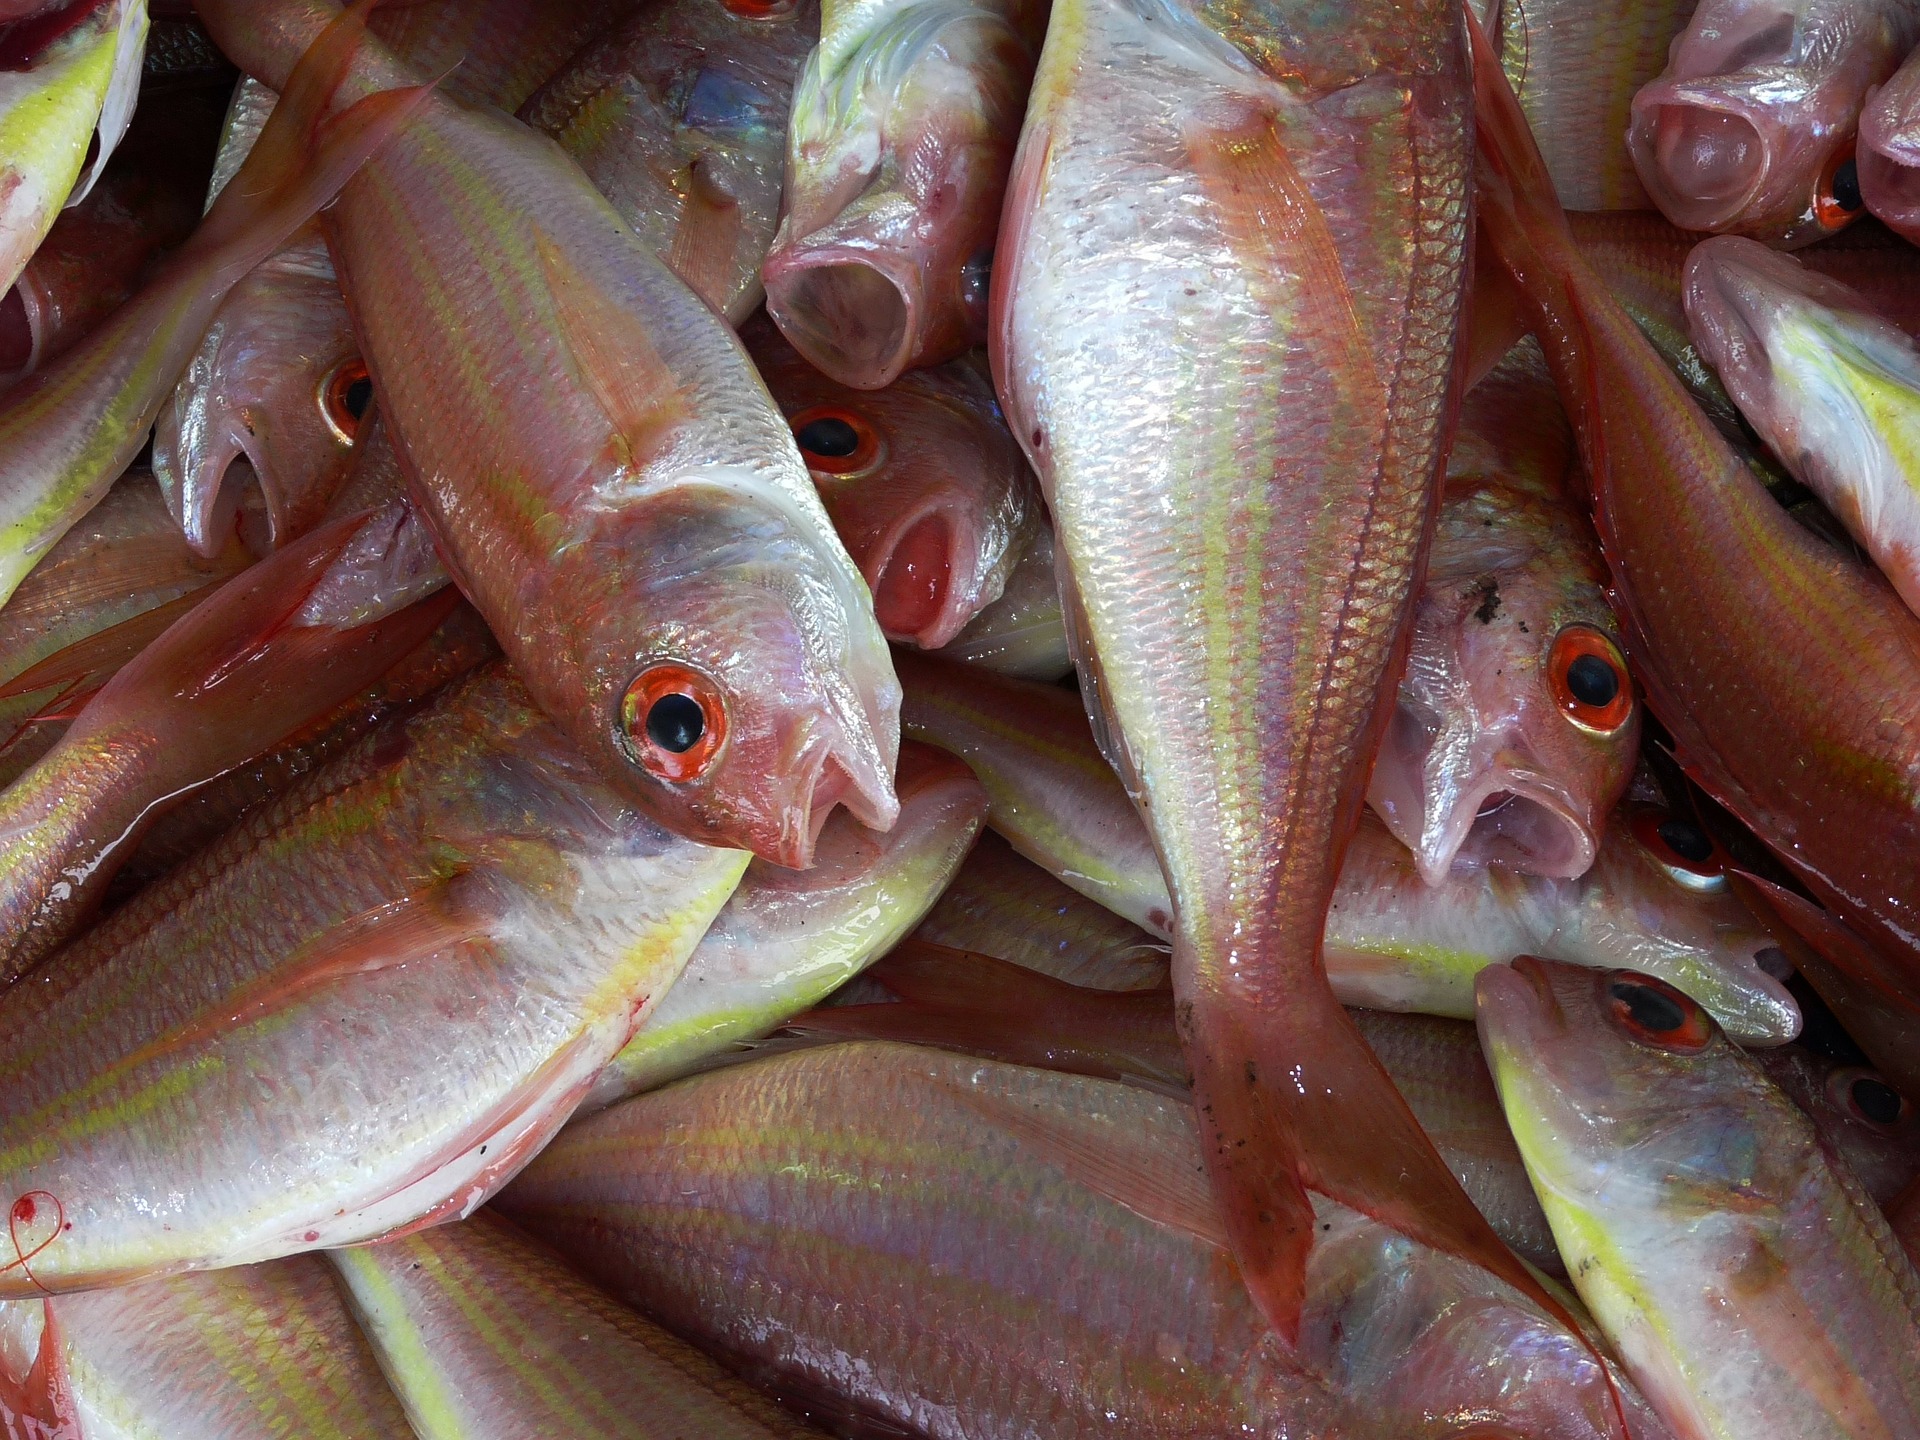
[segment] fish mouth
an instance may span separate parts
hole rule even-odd
[[[1564,1028],[1566,1020],[1547,965],[1537,957],[1521,954],[1505,964],[1488,965],[1475,976],[1475,1014],[1488,1043],[1523,1046],[1525,1036],[1554,1026]]]
[[[1862,116],[1855,155],[1859,188],[1867,209],[1885,223],[1911,237],[1915,229],[1920,227],[1920,128],[1910,124],[1902,126],[1890,121],[1880,107],[1871,103]],[[1908,107],[1920,109],[1916,95]]]
[[[917,346],[921,309],[917,277],[902,273],[879,257],[841,246],[823,246],[769,258],[764,273],[768,312],[788,341],[815,367],[842,384],[859,389],[879,389],[891,383],[908,367]]]
[[[811,867],[820,835],[836,807],[844,805],[855,820],[869,829],[884,832],[892,828],[899,815],[900,802],[889,777],[882,777],[872,766],[864,766],[836,750],[820,757],[804,804],[789,806],[776,841],[768,846],[755,846],[756,853],[772,863],[800,871]]]
[[[876,618],[888,640],[912,643],[924,649],[939,649],[956,637],[979,608],[969,600],[980,587],[958,572],[964,567],[962,537],[966,531],[961,517],[948,506],[934,500],[904,512],[874,544],[866,559],[865,571],[873,597]]]
[[[1738,101],[1690,85],[1655,82],[1643,88],[1633,101],[1628,144],[1641,179],[1656,204],[1674,224],[1687,229],[1713,232],[1739,222],[1766,182],[1773,159],[1765,131]]]
[[[1723,237],[1701,242],[1689,256],[1683,279],[1683,301],[1690,325],[1707,361],[1730,382],[1728,371],[1739,371],[1749,384],[1764,385],[1771,377],[1771,363],[1767,341],[1771,318],[1791,296],[1783,295],[1767,261],[1777,258],[1790,267],[1794,263],[1747,239]]]
[[[1501,767],[1494,769],[1456,801],[1436,825],[1430,822],[1415,851],[1416,864],[1423,881],[1430,886],[1442,884],[1456,860],[1475,866],[1491,865],[1552,878],[1577,878],[1591,867],[1599,849],[1596,828],[1557,786],[1529,772]]]

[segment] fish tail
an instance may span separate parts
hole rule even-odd
[[[186,257],[207,264],[231,283],[273,251],[342,188],[354,173],[420,109],[434,88],[432,83],[388,89],[364,98],[337,114],[328,114],[331,101],[351,68],[376,0],[359,0],[326,27],[300,59],[247,159],[211,207],[184,252]]]

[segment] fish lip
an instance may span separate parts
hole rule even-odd
[[[1782,297],[1757,268],[1745,262],[1748,246],[1759,248],[1756,242],[1734,237],[1720,237],[1697,244],[1686,263],[1683,282],[1684,306],[1695,340],[1717,372],[1735,368],[1749,372],[1753,380],[1764,383],[1771,379],[1772,361],[1768,345],[1770,312],[1777,312]]]
[[[1518,802],[1544,812],[1550,824],[1560,827],[1560,838],[1568,844],[1563,858],[1553,865],[1517,867],[1503,860],[1508,867],[1556,878],[1576,878],[1590,869],[1598,853],[1598,836],[1594,827],[1559,785],[1527,766],[1502,762],[1490,767],[1478,782],[1460,795],[1439,824],[1429,821],[1414,851],[1416,866],[1423,881],[1430,886],[1440,886],[1464,850],[1473,864],[1486,863],[1469,850],[1478,823],[1498,810],[1482,810],[1487,801],[1505,792],[1508,804]],[[1495,832],[1488,826],[1488,839]]]
[[[925,650],[937,650],[951,642],[977,614],[981,580],[977,564],[966,563],[978,548],[964,543],[968,530],[963,506],[933,497],[902,512],[870,548],[864,570],[874,601],[876,619],[889,640],[910,642]],[[925,545],[945,551],[941,578],[929,601],[906,592],[903,571],[895,568],[895,560],[907,555],[906,564],[911,565],[914,550]]]
[[[1776,159],[1766,129],[1746,102],[1688,81],[1656,81],[1642,88],[1632,100],[1628,145],[1641,181],[1661,211],[1674,223],[1688,230],[1713,231],[1731,225],[1765,188]],[[1738,121],[1757,150],[1757,157],[1742,168],[1744,181],[1735,189],[1722,188],[1716,196],[1705,197],[1681,184],[1681,177],[1668,167],[1687,164],[1687,153],[1676,143],[1673,129],[1662,130],[1662,112],[1687,111],[1692,119],[1711,116],[1721,121]]]
[[[1521,954],[1505,964],[1485,966],[1475,977],[1475,1014],[1488,1050],[1501,1043],[1523,1046],[1526,1034],[1543,1034],[1550,1029],[1565,1030],[1567,1019],[1554,989],[1548,964],[1536,956]]]
[[[896,263],[896,257],[839,244],[811,246],[805,243],[769,256],[763,270],[768,312],[786,339],[810,363],[835,381],[860,390],[880,389],[896,380],[913,359],[923,321],[919,277]],[[863,319],[853,326],[842,320],[868,308],[877,311],[877,323]]]
[[[901,802],[895,787],[894,767],[885,765],[877,753],[870,758],[876,763],[862,764],[858,745],[836,734],[829,743],[815,743],[800,763],[792,794],[796,797],[783,806],[768,835],[749,837],[754,854],[784,868],[803,870],[812,866],[819,837],[834,809],[842,804],[859,823],[878,832],[890,831],[899,818]]]

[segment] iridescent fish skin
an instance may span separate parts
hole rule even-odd
[[[1920,59],[1911,54],[1886,84],[1869,91],[1860,119],[1856,157],[1860,194],[1869,212],[1910,240],[1920,239]]]
[[[1504,1284],[1328,1201],[1316,1206],[1327,1241],[1315,1251],[1298,1351],[1271,1335],[1238,1279],[1205,1178],[1190,1104],[1127,1085],[897,1045],[853,1044],[810,1049],[710,1073],[636,1099],[567,1130],[501,1198],[500,1207],[558,1245],[593,1278],[812,1406],[939,1437],[1240,1434],[1266,1437],[1441,1436],[1460,1412],[1534,1436],[1583,1437],[1614,1433],[1607,1383],[1582,1345]]]
[[[1920,613],[1920,350],[1911,336],[1875,312],[1863,297],[1839,282],[1804,269],[1797,260],[1736,237],[1721,237],[1698,245],[1688,263],[1684,290],[1687,315],[1695,343],[1754,429],[1791,473],[1813,491],[1875,562],[1910,609]]]
[[[821,41],[809,58],[795,90],[785,180],[785,214],[763,268],[769,313],[792,344],[820,370],[852,388],[881,388],[906,370],[952,359],[986,338],[988,273],[1019,122],[1049,13],[1045,0],[822,0]]]
[[[1043,520],[1033,539],[1009,575],[1001,598],[984,608],[965,629],[940,650],[944,657],[1022,679],[1058,681],[1072,672],[1073,664],[1056,576],[1056,552],[1051,526]]]
[[[350,1243],[471,1211],[548,1139],[674,977],[737,882],[749,857],[675,838],[608,789],[501,665],[457,685],[426,711],[384,729],[128,904],[1,996],[0,1187],[19,1253],[0,1269],[0,1296],[43,1294]]]
[[[788,119],[796,77],[820,35],[820,0],[682,0],[637,6],[628,18],[586,44],[517,111],[521,119],[557,140],[641,239],[693,289],[737,327],[764,298],[759,272],[780,220]]]
[[[943,649],[987,606],[996,601],[1045,520],[1038,488],[1000,413],[986,368],[970,356],[904,375],[883,389],[867,392],[840,385],[814,368],[763,318],[743,327],[742,340],[788,421],[830,517],[873,594],[876,617],[889,639],[929,650]]]
[[[55,1300],[0,1301],[0,1383],[23,1384],[49,1339],[77,1435],[87,1440],[153,1440],[171,1435],[206,1440],[257,1440],[266,1435],[303,1440],[414,1440],[404,1412],[381,1373],[373,1351],[353,1320],[324,1258],[300,1255],[257,1265],[166,1278],[67,1295]]]
[[[1920,1424],[1920,1281],[1861,1184],[1824,1144],[1812,1122],[1682,994],[1631,972],[1601,973],[1525,958],[1484,972],[1477,983],[1481,1037],[1510,1123],[1576,1288],[1643,1391],[1677,1434],[1694,1437],[1903,1435]]]
[[[1604,821],[1627,786],[1639,751],[1640,718],[1605,598],[1606,569],[1590,525],[1576,505],[1579,483],[1571,436],[1538,351],[1529,341],[1509,354],[1463,401],[1426,575],[1417,601],[1407,668],[1369,780],[1368,803],[1415,856],[1428,884],[1445,884],[1456,860],[1543,876],[1577,878],[1594,862]]]
[[[1821,239],[1864,213],[1854,167],[1855,135],[1867,89],[1888,78],[1920,37],[1920,9],[1907,0],[1702,0],[1672,47],[1665,71],[1634,96],[1628,145],[1645,188],[1666,217],[1687,229],[1744,235],[1789,249]]]
[[[694,1435],[719,1440],[794,1440],[819,1433],[797,1424],[774,1404],[697,1351],[589,1284],[492,1210],[469,1219],[372,1246],[332,1251],[329,1257],[420,1440],[523,1440],[536,1436],[603,1436],[613,1440],[677,1440]]]
[[[1750,1056],[1776,1085],[1809,1115],[1828,1147],[1838,1153],[1875,1203],[1887,1210],[1920,1174],[1920,1110],[1878,1070],[1828,1059],[1800,1044],[1750,1052]]]
[[[822,833],[813,868],[799,873],[757,860],[699,943],[683,974],[601,1076],[579,1107],[582,1114],[676,1078],[705,1059],[771,1032],[791,1016],[819,1002],[909,933],[944,890],[980,831],[987,805],[986,792],[963,764],[939,751],[909,743],[902,748],[898,788],[902,814],[891,831],[879,836],[844,814],[831,818]]]
[[[804,868],[820,825],[837,803],[881,830],[893,821],[898,692],[865,586],[833,532],[784,422],[726,324],[647,249],[549,140],[504,117],[436,95],[326,218],[381,410],[442,558],[534,694],[604,771],[678,832]],[[200,12],[226,51],[272,84],[326,10],[313,0],[263,6],[211,0]],[[390,54],[369,45],[350,84],[372,85],[405,73]]]

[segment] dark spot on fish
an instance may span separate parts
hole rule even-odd
[[[1866,1119],[1882,1125],[1892,1125],[1900,1119],[1902,1110],[1902,1096],[1890,1086],[1875,1078],[1864,1076],[1853,1081],[1849,1089],[1850,1096],[1855,1106]]]
[[[1332,1229],[1330,1223],[1323,1223],[1321,1228],[1323,1232],[1328,1232]]]
[[[1620,680],[1614,668],[1599,655],[1585,654],[1575,659],[1568,668],[1566,675],[1567,690],[1582,704],[1596,708],[1603,708],[1611,704],[1619,693]]]
[[[310,1231],[306,1232],[303,1238],[306,1243],[310,1243],[317,1242],[319,1235],[317,1231]]]
[[[1526,634],[1530,633],[1529,627],[1524,620],[1517,620],[1516,623],[1521,633]]]
[[[846,420],[835,417],[822,417],[807,424],[795,436],[801,449],[812,454],[832,458],[842,458],[852,455],[859,445],[859,434],[853,425]]]
[[[1785,950],[1777,946],[1767,946],[1755,952],[1752,958],[1757,967],[1764,973],[1784,983],[1791,978],[1794,972],[1790,958]]]
[[[1197,290],[1192,287],[1186,287],[1184,290],[1184,294],[1189,297],[1197,295]]]
[[[1492,623],[1502,603],[1497,580],[1492,575],[1483,578],[1476,584],[1475,591],[1481,597],[1479,605],[1474,612],[1475,618],[1483,624]]]
[[[1703,864],[1714,856],[1713,840],[1697,825],[1684,817],[1673,816],[1663,820],[1656,829],[1660,837],[1679,857],[1695,864]]]
[[[1031,438],[1031,443],[1034,449],[1038,450],[1044,447],[1044,436],[1041,428],[1037,427],[1032,431]]]
[[[676,693],[669,693],[659,697],[648,710],[645,723],[648,737],[661,748],[675,754],[685,754],[699,741],[705,729],[705,714],[698,701],[692,696]]]
[[[1862,208],[1864,203],[1859,184],[1857,162],[1854,156],[1850,155],[1836,168],[1831,181],[1831,193],[1836,204],[1846,211],[1857,211]]]
[[[1686,1021],[1686,1014],[1678,1004],[1667,995],[1649,985],[1619,982],[1610,986],[1610,992],[1626,1009],[1634,1023],[1652,1033],[1659,1034],[1679,1029]]]
[[[1258,1085],[1258,1077],[1256,1063],[1249,1059],[1244,1065],[1246,1080],[1250,1086]]]
[[[484,1155],[487,1150],[487,1146],[483,1143],[479,1149],[479,1155]]]
[[[1149,923],[1157,928],[1165,928],[1168,924],[1169,918],[1163,910],[1156,908],[1149,912],[1148,917]]]

